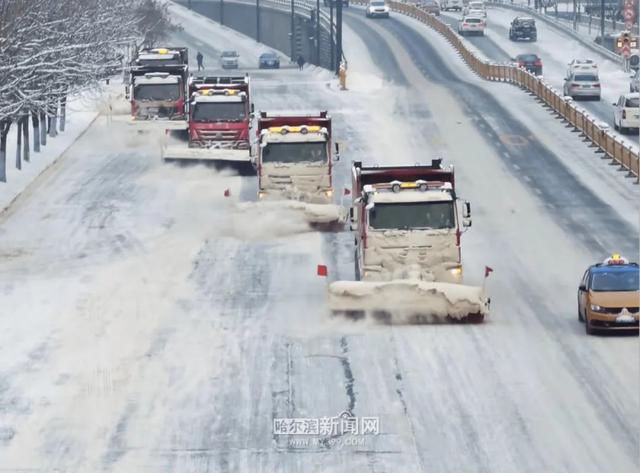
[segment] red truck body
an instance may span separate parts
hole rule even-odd
[[[187,117],[186,89],[189,74],[188,69],[188,49],[183,47],[141,49],[131,63],[129,69],[127,92],[131,106],[131,114],[134,120],[139,121],[156,120],[185,121]]]
[[[189,111],[189,147],[200,148],[216,148],[250,150],[250,132],[253,107],[251,101],[249,76],[211,76],[209,77],[196,77],[191,79],[189,85],[190,106]],[[244,101],[240,102],[236,101],[234,107],[241,107],[241,112],[234,111],[233,117],[223,115],[224,98],[244,97]],[[207,103],[215,103],[214,107],[219,107],[217,113],[213,108],[209,114],[198,117],[198,107]],[[210,100],[210,102],[200,102],[203,100]],[[207,93],[212,95],[203,97]],[[222,102],[214,102],[218,99]]]

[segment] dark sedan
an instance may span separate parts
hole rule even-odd
[[[280,59],[275,53],[271,52],[267,52],[260,55],[259,60],[259,69],[280,69]]]
[[[529,53],[527,54],[521,54],[517,56],[513,61],[517,62],[518,67],[523,68],[532,73],[536,75],[542,75],[542,62],[539,56],[535,54]]]

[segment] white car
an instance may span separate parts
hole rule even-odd
[[[440,5],[442,10],[447,11],[462,11],[464,7],[464,5],[463,0],[441,0]]]
[[[484,2],[472,1],[467,4],[463,11],[463,15],[471,15],[474,11],[474,16],[478,16],[478,12],[482,12],[482,16],[486,18],[487,14],[486,13],[486,8]]]
[[[366,16],[369,18],[389,18],[389,14],[390,10],[389,6],[386,4],[384,0],[370,0],[369,4],[366,10]]]
[[[563,92],[564,96],[569,96],[575,99],[579,97],[600,100],[601,96],[601,84],[598,76],[597,69],[582,69],[578,68],[573,70],[565,79],[563,87]]]
[[[613,103],[614,109],[614,128],[621,131],[620,132],[625,133],[629,131],[629,129],[636,129],[640,128],[640,93],[627,93],[621,95],[616,103]]]
[[[587,72],[589,73],[598,74],[598,66],[596,62],[590,59],[573,59],[568,65],[567,75],[571,75],[573,73]]]
[[[462,36],[469,34],[473,34],[480,35],[484,36],[486,26],[486,22],[483,18],[475,16],[465,16],[458,22],[458,33]]]
[[[224,50],[221,55],[220,60],[222,68],[226,69],[230,69],[232,68],[237,69],[239,64],[239,53],[234,50]]]

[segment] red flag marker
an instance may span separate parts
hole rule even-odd
[[[487,266],[485,266],[485,276],[483,277],[487,278],[490,274],[490,273],[494,271],[491,267]]]
[[[321,276],[326,277],[328,274],[328,270],[326,265],[317,265],[317,276]]]
[[[225,197],[230,197],[230,191],[229,189],[225,189],[224,194]]]
[[[347,188],[344,188],[344,195],[346,196],[351,194],[351,190]]]

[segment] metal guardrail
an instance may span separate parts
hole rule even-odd
[[[527,7],[494,0],[490,0],[486,4],[525,13],[528,15],[538,19],[570,36],[597,54],[605,58],[622,64],[622,58],[621,56],[598,44],[593,41],[589,41],[563,22],[561,22],[548,15],[541,13],[534,9]]]
[[[640,183],[640,161],[638,153],[633,151],[627,144],[609,132],[609,126],[595,120],[583,110],[575,106],[573,100],[564,97],[552,87],[533,74],[513,64],[501,64],[484,61],[468,48],[463,40],[451,27],[434,16],[415,5],[393,1],[388,1],[391,10],[413,18],[429,26],[444,36],[460,54],[469,67],[486,80],[511,83],[519,86],[532,93],[590,140],[597,148],[619,164],[632,175],[636,177],[636,183]],[[365,0],[351,0],[354,5],[368,5]]]

